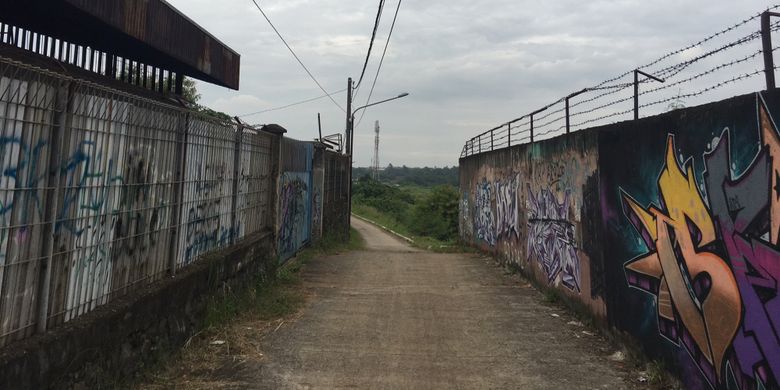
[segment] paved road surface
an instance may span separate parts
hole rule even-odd
[[[623,373],[604,357],[597,339],[586,335],[578,337],[582,330],[567,324],[565,315],[559,318],[550,315],[562,311],[542,305],[539,293],[475,255],[437,254],[414,250],[403,242],[362,221],[353,219],[352,223],[367,241],[367,250],[315,260],[307,266],[303,275],[305,286],[314,295],[299,320],[282,328],[266,339],[263,349],[266,357],[260,367],[246,367],[240,374],[243,383],[256,388],[458,389],[624,389]]]

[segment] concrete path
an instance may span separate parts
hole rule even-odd
[[[416,250],[366,222],[354,219],[352,223],[367,241],[367,250],[316,260],[308,264],[303,275],[305,286],[312,295],[299,320],[282,328],[266,339],[263,348],[265,359],[259,367],[246,367],[241,373],[241,381],[250,387],[268,389],[345,388],[374,389],[621,389],[630,387],[624,382],[623,373],[603,356],[609,353],[594,336],[581,335],[583,328],[569,325],[563,311],[543,305],[539,293],[476,255],[436,254]]]

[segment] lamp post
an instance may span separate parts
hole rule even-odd
[[[350,130],[350,137],[349,144],[353,145],[354,140],[354,123],[355,115],[361,110],[387,102],[398,99],[403,98],[409,95],[409,93],[402,93],[400,95],[380,101],[369,104],[359,107],[352,112],[350,116],[350,124],[349,122]],[[350,148],[350,155],[354,154],[353,152],[354,146]]]
[[[364,109],[384,103],[409,96],[409,93],[402,93],[397,96],[362,106],[354,110],[349,116],[349,121],[348,125],[349,133],[348,145],[350,145],[349,151],[350,157],[349,191],[348,195],[349,209],[348,217],[351,218],[352,202],[353,171],[354,157],[354,121],[356,113]],[[351,226],[351,221],[349,225]]]

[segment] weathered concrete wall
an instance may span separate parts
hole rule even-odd
[[[128,295],[51,331],[14,344],[0,352],[0,389],[82,388],[104,388],[118,380],[130,378],[139,372],[158,353],[180,347],[199,329],[205,316],[207,299],[220,288],[236,288],[256,281],[258,276],[267,277],[275,273],[276,261],[273,255],[273,235],[269,232],[254,234],[228,249],[208,255],[204,259],[171,278],[155,283],[145,290]]]
[[[462,160],[460,168],[462,194],[460,228],[462,238],[484,250],[496,254],[502,261],[518,267],[541,283],[558,289],[570,297],[590,306],[593,312],[603,318],[606,312],[600,268],[603,262],[599,248],[591,248],[594,215],[598,217],[598,202],[591,202],[598,190],[597,164],[598,160],[597,133],[585,131],[550,142],[523,145]]]
[[[461,160],[461,238],[509,263],[518,265],[526,274],[563,292],[567,297],[584,303],[610,326],[634,336],[651,355],[667,359],[690,389],[780,389],[780,298],[777,294],[780,267],[780,134],[773,118],[780,116],[780,94],[773,92],[738,97],[703,106],[679,110],[659,116],[597,128],[530,145],[478,155]]]

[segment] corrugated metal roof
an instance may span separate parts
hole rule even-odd
[[[163,0],[30,0],[26,1],[0,0],[0,20],[86,46],[92,47],[127,58],[131,58],[195,78],[234,89],[239,89],[240,55]]]

